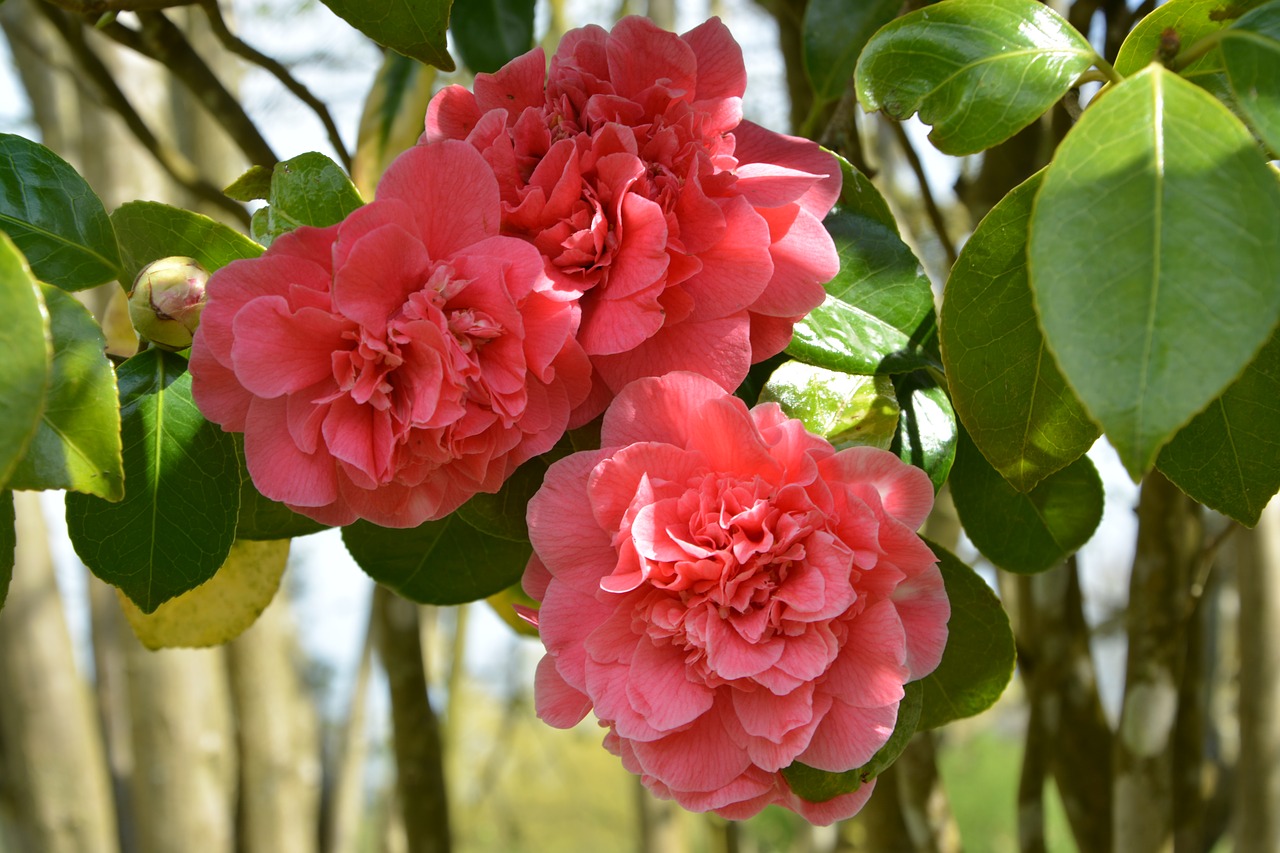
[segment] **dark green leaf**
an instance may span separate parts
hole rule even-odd
[[[263,252],[263,247],[231,228],[203,215],[157,202],[137,201],[123,204],[110,215],[121,246],[123,282],[130,289],[139,271],[153,261],[172,256],[192,257],[211,273],[236,259],[257,257]]]
[[[922,469],[928,474],[936,492],[946,481],[954,460],[957,436],[957,425],[954,411],[945,392],[929,374],[921,372],[894,377],[895,389],[901,411],[896,435],[890,449],[906,462]]]
[[[857,444],[889,449],[896,434],[899,415],[899,407],[891,380],[885,375],[871,376],[846,374],[790,360],[773,373],[760,394],[760,402],[777,402],[788,417],[799,419],[810,432],[824,437],[839,449]]]
[[[124,493],[119,414],[115,375],[105,353],[105,341],[100,327],[85,307],[71,295],[49,285],[42,285],[43,296],[50,318],[53,352],[45,410],[29,447],[9,479],[8,488],[31,490],[60,489],[93,494],[111,502],[120,500]]]
[[[1273,336],[1258,356],[1227,391],[1177,433],[1157,458],[1157,465],[1169,480],[1197,501],[1253,528],[1265,507],[1280,486],[1280,337]]]
[[[558,449],[548,454],[531,459],[519,467],[507,480],[499,491],[493,494],[478,493],[457,509],[457,516],[479,531],[490,536],[522,543],[528,543],[528,532],[525,515],[529,500],[541,487],[545,473],[552,462],[564,455]]]
[[[239,464],[240,486],[239,509],[235,536],[236,540],[279,540],[308,535],[330,527],[293,511],[287,506],[263,496],[254,485],[244,465],[242,435],[233,434]]]
[[[16,533],[14,505],[12,490],[0,491],[0,610],[4,606],[15,563]]]
[[[374,3],[363,0],[322,0],[335,14],[379,44],[446,71],[454,71],[455,65],[448,53],[446,31],[453,0],[384,0]]]
[[[921,121],[934,126],[929,138],[942,151],[956,155],[976,153],[1008,139],[1048,110],[1098,58],[1085,38],[1047,6],[1033,0],[945,0],[896,19],[873,36],[858,61],[855,76],[859,100],[868,111],[884,110],[891,118],[905,119],[918,111]]]
[[[254,165],[223,190],[224,194],[237,201],[246,202],[269,199],[273,170],[265,166],[259,165]]]
[[[45,147],[16,135],[0,134],[0,231],[7,233],[25,256],[39,279],[69,291],[83,289],[119,278],[120,259],[111,223],[101,202],[81,176],[67,163]]]
[[[1270,335],[1280,315],[1280,185],[1262,159],[1250,134],[1220,102],[1160,66],[1152,65],[1102,97],[1067,135],[1046,172],[1032,215],[1029,251],[1030,278],[1045,337],[1065,378],[1106,434],[1135,480],[1150,468],[1161,446],[1244,370]]]
[[[835,152],[828,151],[840,164],[842,175],[842,184],[840,194],[833,212],[849,213],[870,219],[883,225],[898,234],[898,227],[887,202],[872,181],[844,158]]]
[[[449,26],[464,64],[473,72],[493,73],[513,58],[528,51],[533,43],[535,0],[468,0],[454,6]]]
[[[530,544],[486,535],[453,515],[412,529],[390,529],[360,521],[343,528],[343,540],[357,563],[375,580],[406,598],[421,603],[444,605],[464,603],[481,599],[498,592],[518,581],[532,552]]]
[[[1082,456],[1066,467],[1043,479],[1027,493],[1018,492],[989,464],[963,429],[950,478],[951,493],[961,522],[972,543],[995,565],[1012,572],[1029,573],[1044,571],[1060,563],[1090,539],[1102,518],[1104,495],[1101,480],[1088,456]]]
[[[51,362],[49,322],[40,289],[23,257],[10,239],[0,232],[0,353],[4,353],[4,363],[0,373],[0,487],[4,487],[37,430],[45,404]]]
[[[865,215],[839,210],[828,216],[823,223],[833,239],[841,259],[841,270],[826,286],[828,293],[870,314],[910,337],[929,319],[934,305],[931,284],[914,254],[898,235],[896,228]]]
[[[1041,172],[1017,187],[989,212],[966,243],[946,285],[939,326],[943,361],[953,404],[973,441],[1000,474],[1019,491],[1027,492],[1044,477],[1066,466],[1087,451],[1100,433],[1066,383],[1046,347],[1035,312],[1026,266],[1026,248],[1032,204],[1041,182]]]
[[[838,796],[856,791],[865,783],[876,777],[896,761],[916,731],[922,707],[923,688],[920,681],[904,685],[904,696],[899,705],[895,727],[887,742],[864,766],[840,773],[820,770],[796,761],[782,771],[793,793],[810,802],[824,802]]]
[[[1224,66],[1234,96],[1234,102],[1249,124],[1273,153],[1280,153],[1280,0],[1275,0],[1241,17],[1224,34],[1220,49]]]
[[[891,21],[902,7],[901,0],[810,0],[803,13],[804,66],[818,101],[832,101],[840,98],[852,76],[860,53],[870,38],[878,29]]]
[[[67,494],[67,521],[71,541],[82,561],[100,578],[117,586],[145,612],[153,612],[161,603],[210,579],[224,562],[234,540],[240,487],[235,446],[232,436],[202,418],[191,397],[191,381],[183,357],[153,348],[126,361],[118,371],[126,490],[122,502],[112,504],[90,495]]]
[[[271,181],[270,204],[265,210],[265,220],[260,226],[256,212],[251,225],[253,235],[269,241],[300,226],[326,227],[337,223],[363,204],[358,192],[343,169],[323,154],[310,152],[279,163],[275,167]]]
[[[938,558],[951,608],[947,644],[938,668],[922,680],[923,704],[918,729],[932,729],[954,720],[972,716],[986,710],[1000,697],[1012,676],[1016,654],[1014,640],[1007,615],[990,587],[976,572],[944,548],[930,542],[930,546]]]

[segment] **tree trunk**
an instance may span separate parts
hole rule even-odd
[[[17,850],[45,853],[113,853],[118,850],[116,821],[101,738],[87,686],[77,669],[50,553],[38,494],[21,492],[14,495],[17,538],[14,573],[4,609],[0,613],[0,765],[0,799],[8,800],[15,823]]]
[[[325,825],[323,853],[354,853],[358,850],[362,816],[364,812],[364,766],[367,749],[365,728],[368,688],[372,667],[374,617],[371,611],[352,691],[350,707],[338,735],[337,755]]]

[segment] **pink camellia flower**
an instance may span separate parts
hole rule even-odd
[[[395,161],[380,181],[376,199],[331,228],[301,228],[278,238],[261,258],[234,262],[213,274],[191,358],[194,397],[204,415],[230,431],[243,431],[247,469],[261,493],[321,522],[342,525],[361,517],[385,526],[405,527],[445,516],[477,492],[495,492],[518,464],[553,447],[566,428],[570,412],[590,391],[590,365],[575,339],[580,309],[551,286],[538,253],[525,241],[499,235],[499,191],[493,172],[473,148],[457,142],[410,150]]]
[[[457,85],[441,90],[429,105],[423,142],[464,138],[482,152],[497,174],[502,193],[503,233],[524,237],[537,245],[558,288],[581,296],[582,324],[578,337],[596,369],[593,397],[575,415],[575,423],[593,418],[628,381],[677,369],[702,373],[730,391],[744,380],[749,365],[784,350],[796,321],[824,299],[822,284],[838,273],[839,261],[832,240],[819,223],[838,197],[841,181],[837,161],[811,141],[780,135],[741,119],[746,76],[741,49],[717,18],[681,36],[664,31],[643,17],[627,17],[609,32],[593,25],[566,33],[548,68],[541,48],[523,55],[493,74],[478,74],[473,93]]]
[[[904,684],[932,672],[943,653],[950,610],[935,556],[914,532],[932,506],[933,491],[927,476],[886,451],[864,446],[838,451],[771,404],[748,408],[705,377],[681,372],[634,382],[620,393],[604,416],[601,450],[576,453],[553,464],[527,513],[535,554],[523,578],[526,591],[542,603],[535,620],[547,651],[536,672],[538,716],[555,727],[572,727],[591,710],[608,731],[604,744],[656,794],[692,809],[741,820],[776,802],[819,824],[855,814],[871,793],[872,783],[823,803],[807,802],[792,792],[780,770],[796,762],[839,773],[862,766],[885,744],[895,725]]]

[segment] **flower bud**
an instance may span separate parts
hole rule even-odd
[[[191,257],[175,256],[158,260],[146,266],[139,272],[129,297],[129,310],[130,318],[139,335],[164,349],[179,350],[190,346],[205,302],[205,286],[211,274]]]

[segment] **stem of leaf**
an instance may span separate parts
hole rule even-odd
[[[1225,37],[1228,31],[1224,29],[1210,34],[1198,40],[1184,50],[1178,53],[1168,65],[1171,70],[1176,72],[1180,71],[1212,51]]]
[[[1095,55],[1095,66],[1097,70],[1101,72],[1105,80],[1113,84],[1120,84],[1124,79],[1115,69],[1113,65],[1101,57]],[[1092,72],[1086,72],[1086,76]]]

